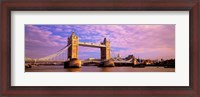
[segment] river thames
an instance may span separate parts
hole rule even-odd
[[[151,67],[150,67],[147,66],[143,68],[135,67],[128,66],[124,67],[105,67],[89,66],[83,66],[80,68],[64,68],[64,66],[56,65],[58,66],[54,66],[48,65],[50,66],[39,65],[41,66],[35,66],[31,68],[27,68],[26,67],[25,72],[175,72],[175,68],[166,68],[157,66]]]

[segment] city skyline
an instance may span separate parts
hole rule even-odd
[[[67,39],[72,32],[75,32],[76,35],[79,36],[79,41],[84,42],[90,42],[98,44],[103,41],[104,37],[110,41],[111,47],[111,57],[115,57],[119,54],[123,57],[125,57],[132,54],[136,57],[148,59],[166,59],[175,58],[175,24],[153,25],[33,25],[25,25],[25,57],[35,58],[39,58],[47,56],[54,53],[60,49],[67,45]],[[92,58],[96,58],[100,59],[100,50],[97,48],[93,48],[83,47],[79,46],[79,58],[82,59]]]

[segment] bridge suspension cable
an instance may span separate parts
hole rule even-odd
[[[64,53],[64,51],[66,51],[71,45],[72,44],[68,45],[67,45],[55,53],[45,57],[37,59],[40,61],[51,60],[55,58]],[[65,56],[64,55],[64,57],[65,57]]]

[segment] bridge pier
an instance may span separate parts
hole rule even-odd
[[[70,67],[75,68],[80,68],[81,66],[81,60],[78,59],[78,53],[79,39],[74,33],[74,31],[70,37],[68,37],[68,45],[72,45],[68,48],[68,59],[71,59],[68,61],[64,62],[64,68],[72,68]]]
[[[81,60],[75,58],[65,62],[64,63],[64,68],[81,68],[82,67],[81,62]]]
[[[114,67],[115,65],[113,60],[109,59],[109,60],[102,61],[99,65],[99,67]]]

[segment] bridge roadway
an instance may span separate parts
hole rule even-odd
[[[25,63],[29,63],[40,64],[61,64],[67,60],[40,60],[32,61],[34,60],[30,61],[26,61]],[[89,63],[95,63],[99,64],[103,61],[93,60],[82,60],[82,64]],[[119,64],[124,64],[122,63],[129,64],[133,62],[122,60],[124,61],[116,61],[115,59],[114,63]]]
[[[94,47],[99,48],[103,47],[107,47],[105,45],[92,43],[80,42],[79,41],[79,46]]]
[[[35,60],[31,60],[29,61],[24,61],[27,63],[61,63],[67,61],[65,60],[37,60],[33,61]]]
[[[93,60],[95,61],[82,61],[82,63],[90,63],[88,62],[100,63],[102,61],[97,61]],[[114,63],[131,63],[133,62],[125,61],[114,61]]]

